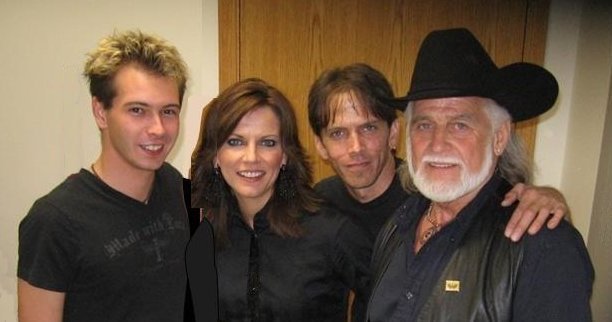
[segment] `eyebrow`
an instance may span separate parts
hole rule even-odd
[[[446,119],[451,121],[454,120],[474,120],[475,118],[473,113],[458,113],[460,114],[453,115]],[[429,115],[424,115],[420,114],[422,115],[417,115],[412,117],[411,119],[411,123],[412,123],[424,120],[429,120],[434,119]]]
[[[124,104],[124,106],[137,105],[146,107],[150,107],[154,106],[146,102],[135,100],[137,101],[129,101]],[[175,107],[181,109],[181,104],[174,103],[170,103],[170,104],[163,105],[162,108]]]
[[[461,113],[456,116],[452,117],[451,120],[466,120],[471,121],[475,119],[474,114],[472,113]]]
[[[276,134],[267,134],[259,137],[258,136],[258,140],[265,139],[281,139],[281,136]],[[228,136],[228,140],[230,138],[236,138],[245,139],[246,137],[242,135],[233,132]]]

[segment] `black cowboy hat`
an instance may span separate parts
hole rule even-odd
[[[498,68],[480,43],[470,31],[464,28],[440,30],[431,32],[424,40],[418,53],[409,91],[405,97],[399,98],[403,110],[409,101],[434,98],[473,96],[491,98],[503,107],[507,109],[515,122],[529,119],[545,112],[553,106],[558,94],[558,85],[554,76],[547,70],[537,65],[521,62]]]

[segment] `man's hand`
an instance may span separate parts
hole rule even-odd
[[[501,205],[505,207],[510,206],[518,199],[519,203],[505,229],[505,236],[514,241],[518,241],[526,231],[532,235],[536,234],[544,224],[550,229],[555,229],[567,213],[569,221],[569,209],[564,197],[559,191],[551,187],[541,187],[526,185],[518,182],[506,195]]]

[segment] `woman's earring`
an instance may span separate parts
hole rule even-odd
[[[294,199],[297,193],[296,188],[294,175],[287,169],[286,165],[282,165],[279,174],[277,181],[277,189],[279,197],[283,200],[288,201]]]
[[[206,189],[204,190],[204,194],[203,198],[213,207],[218,207],[221,203],[222,196],[223,192],[223,184],[219,167],[215,166],[212,172],[207,181]]]

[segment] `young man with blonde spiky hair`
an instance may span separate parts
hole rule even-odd
[[[187,78],[186,66],[176,49],[160,38],[137,31],[130,31],[105,37],[88,57],[84,71],[90,87],[92,112],[101,135],[101,153],[90,167],[70,176],[47,195],[37,200],[19,226],[18,302],[19,321],[182,321],[186,282],[184,249],[189,237],[188,219],[183,199],[181,174],[165,161],[178,136],[180,111]]]

